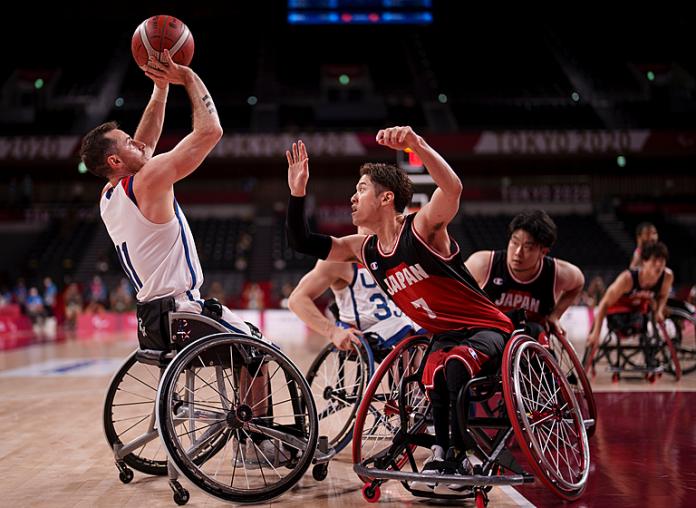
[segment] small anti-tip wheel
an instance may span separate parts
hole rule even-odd
[[[374,486],[374,487],[370,484],[365,484],[362,489],[362,494],[365,500],[369,503],[374,503],[378,502],[381,494],[379,486]]]
[[[186,505],[190,498],[189,492],[184,489],[183,493],[175,492],[173,496],[174,502],[178,505]]]
[[[657,381],[657,377],[655,373],[651,373],[646,375],[646,379],[652,384],[653,384]]]
[[[475,500],[476,508],[485,508],[488,504],[488,499],[484,491],[480,490],[477,490],[475,496]]]
[[[613,373],[612,376],[612,382],[617,384],[620,378],[620,377],[618,373]]]
[[[133,479],[134,478],[134,474],[132,470],[128,468],[125,468],[121,470],[119,474],[119,478],[122,483],[126,484],[130,483]]]
[[[328,470],[328,464],[316,464],[312,470],[312,474],[313,478],[317,481],[322,481],[327,478]]]
[[[174,492],[173,497],[174,500],[177,505],[184,505],[190,500],[190,495],[188,491],[176,480],[170,480],[170,486]]]

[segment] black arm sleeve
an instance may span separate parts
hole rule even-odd
[[[286,222],[286,226],[288,241],[291,248],[298,252],[324,259],[328,257],[332,247],[332,240],[330,236],[313,233],[309,230],[309,226],[305,214],[305,197],[296,197],[291,195],[289,199]]]

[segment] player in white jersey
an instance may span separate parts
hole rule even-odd
[[[377,335],[381,340],[381,345],[391,347],[404,337],[416,333],[426,333],[421,328],[406,316],[376,283],[367,269],[358,263],[332,262],[318,260],[314,268],[303,277],[289,298],[289,308],[311,328],[322,336],[328,337],[338,349],[350,349],[350,343],[358,341],[356,334],[369,332]],[[339,313],[339,321],[335,322],[327,318],[317,307],[314,301],[328,289],[333,292]]]
[[[80,152],[82,160],[91,172],[109,180],[101,195],[100,212],[123,268],[136,290],[139,304],[173,296],[177,311],[202,312],[204,303],[200,298],[199,289],[204,279],[193,237],[186,219],[174,196],[173,184],[192,173],[212,150],[221,138],[223,131],[212,99],[204,83],[191,68],[173,63],[166,49],[161,63],[152,57],[142,69],[154,82],[153,93],[133,137],[118,128],[114,121],[96,127],[84,137]],[[163,125],[169,84],[184,86],[192,103],[193,115],[193,130],[170,151],[153,156]],[[217,315],[221,314],[220,321],[234,331],[249,334],[251,330],[245,322],[224,306],[217,306]]]
[[[175,310],[205,314],[216,319],[232,331],[256,336],[265,340],[256,328],[246,323],[223,305],[214,300],[201,301],[199,289],[204,279],[195,244],[187,221],[174,196],[173,184],[194,172],[221,139],[223,132],[214,103],[204,83],[193,70],[172,61],[168,51],[164,50],[162,62],[152,58],[141,68],[154,82],[153,93],[133,137],[118,128],[115,122],[105,123],[92,130],[83,138],[80,155],[87,168],[96,175],[107,178],[108,182],[102,192],[100,207],[101,215],[116,249],[123,268],[137,291],[138,317],[149,312],[158,314],[173,301]],[[192,103],[193,115],[193,130],[170,151],[153,156],[163,125],[166,101],[170,84],[183,85]],[[241,383],[251,382],[250,400],[259,400],[260,413],[267,410],[264,384],[267,373],[264,366],[252,383],[247,372],[241,377]],[[278,448],[268,439],[252,433],[252,439],[266,456],[272,456]]]

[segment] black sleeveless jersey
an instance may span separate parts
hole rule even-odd
[[[364,262],[374,279],[380,286],[411,319],[432,333],[463,329],[494,329],[510,334],[513,330],[512,322],[487,298],[465,266],[458,245],[452,239],[450,257],[441,256],[428,246],[425,240],[419,237],[413,227],[414,214],[406,216],[398,237],[396,246],[390,254],[384,254],[379,247],[376,235],[369,235],[363,244],[362,251]]]
[[[660,275],[657,281],[652,287],[646,288],[641,288],[639,280],[639,275],[640,269],[629,269],[632,279],[632,286],[630,290],[622,295],[616,303],[607,310],[607,314],[634,312],[646,313],[649,309],[651,304],[660,292],[664,281],[665,271]]]
[[[540,270],[534,278],[527,282],[518,281],[513,277],[508,268],[505,249],[493,252],[488,274],[488,278],[483,287],[486,293],[496,306],[504,312],[518,309],[522,309],[526,311],[527,318],[531,321],[543,324],[546,318],[552,311],[555,306],[555,297],[554,290],[556,279],[556,262],[554,258],[547,256],[543,258]]]

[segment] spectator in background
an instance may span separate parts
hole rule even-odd
[[[27,291],[25,282],[23,278],[18,278],[15,287],[13,291],[13,296],[14,302],[18,304],[23,308],[24,308],[27,297]]]
[[[82,312],[83,304],[83,300],[78,284],[72,281],[66,288],[64,293],[65,313],[65,325],[66,329],[74,330],[79,316]]]
[[[93,278],[88,291],[88,303],[85,311],[93,313],[102,312],[105,310],[105,305],[107,301],[107,289],[99,275],[95,275]]]
[[[281,297],[279,305],[282,309],[289,309],[289,298],[294,289],[293,285],[286,281],[281,288]]]
[[[33,324],[41,326],[46,315],[44,306],[44,302],[36,287],[32,286],[29,291],[25,302],[26,308],[26,312]]]
[[[132,288],[129,282],[126,278],[122,278],[119,284],[110,295],[110,307],[114,312],[118,312],[120,313],[129,311],[134,309],[134,302]]]
[[[688,303],[693,304],[691,305],[696,305],[696,284],[691,287],[687,299]]]
[[[210,286],[208,291],[207,298],[212,298],[216,299],[219,303],[225,304],[226,300],[226,297],[223,285],[218,281],[213,281]]]
[[[586,290],[582,294],[580,303],[592,308],[596,307],[599,303],[604,294],[606,287],[603,278],[600,276],[594,276],[591,280]]]
[[[261,287],[256,283],[249,283],[246,287],[243,292],[242,297],[244,304],[247,309],[262,309],[265,307],[264,298],[264,293]]]
[[[46,276],[43,281],[44,289],[43,300],[47,316],[51,316],[55,315],[55,309],[57,293],[57,288],[55,284],[50,277]]]

